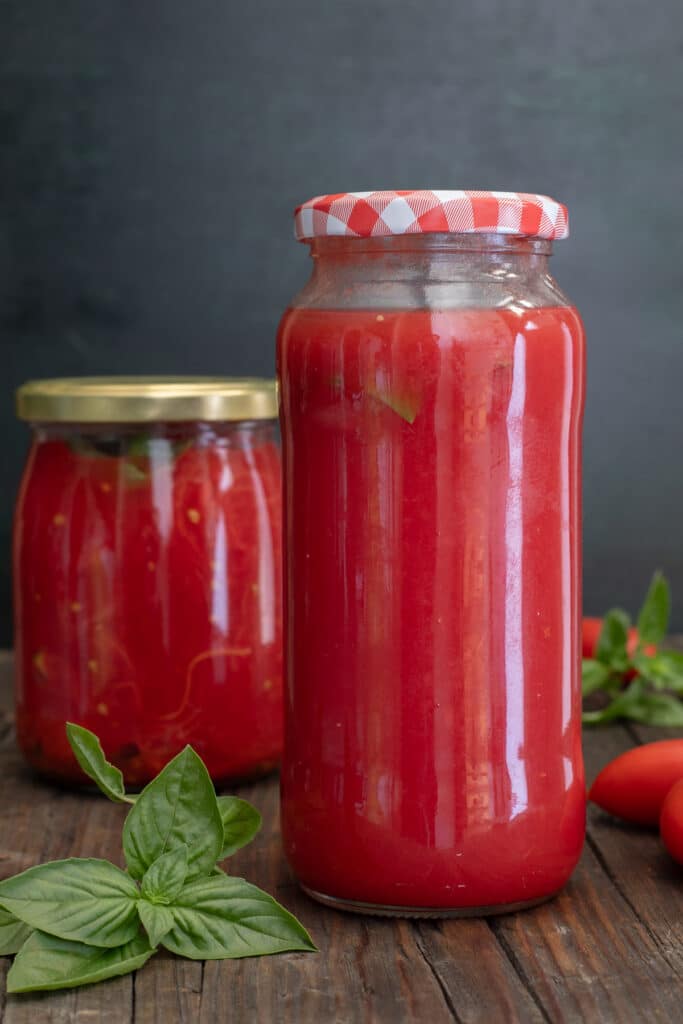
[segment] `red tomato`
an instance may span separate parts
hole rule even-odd
[[[675,860],[683,865],[683,778],[675,784],[666,796],[662,809],[660,820],[660,833],[665,846],[668,851]]]
[[[632,749],[613,760],[600,772],[589,791],[588,799],[609,813],[634,823],[645,825],[654,825],[658,823],[664,801],[671,787],[683,777],[683,739],[673,739],[649,743]]]
[[[600,632],[602,627],[602,618],[586,617],[582,621],[582,656],[588,659],[594,657]]]

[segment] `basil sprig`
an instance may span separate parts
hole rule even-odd
[[[582,685],[584,698],[591,698],[590,703],[599,702],[602,706],[583,710],[583,721],[588,724],[602,724],[622,719],[658,726],[683,726],[683,653],[658,648],[667,634],[670,612],[670,590],[667,580],[661,572],[655,572],[636,622],[637,642],[634,650],[629,648],[630,616],[618,607],[605,614],[594,657],[582,661]]]
[[[111,801],[134,803],[124,824],[123,843],[127,872],[105,860],[75,858],[38,865],[0,883],[0,955],[18,954],[7,976],[8,992],[60,989],[88,984],[137,970],[162,946],[176,954],[193,959],[239,958],[291,951],[316,950],[305,928],[268,894],[241,879],[226,875],[216,864],[253,839],[261,824],[260,814],[248,803],[235,797],[217,797],[204,763],[190,746],[180,752],[138,796],[127,796],[120,771],[107,761],[97,737],[84,728],[68,722],[66,732],[79,764]]]

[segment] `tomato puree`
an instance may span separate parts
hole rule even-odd
[[[87,727],[99,736],[107,756],[122,769],[128,784],[145,783],[188,742],[194,746],[217,781],[266,772],[278,762],[281,745],[281,615],[280,462],[271,426],[173,427],[142,437],[51,427],[34,443],[20,493],[15,530],[16,641],[18,665],[17,726],[19,742],[33,767],[64,780],[83,781],[64,734],[66,719]]]
[[[284,466],[287,612],[285,756],[282,781],[283,835],[287,857],[303,885],[318,895],[390,908],[483,908],[542,899],[564,885],[577,861],[583,841],[585,796],[580,744],[580,439],[584,373],[583,329],[573,307],[528,308],[522,303],[499,309],[409,310],[288,310],[279,337]]]

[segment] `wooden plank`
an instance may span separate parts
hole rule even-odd
[[[133,980],[130,975],[101,984],[79,989],[48,993],[40,993],[18,996],[8,996],[3,1019],[6,1024],[126,1024],[133,1020]],[[166,1021],[174,1019],[167,1017]]]
[[[489,1024],[496,1021],[515,1022],[535,1022],[547,1020],[545,1012],[488,922],[481,920],[454,920],[441,922],[421,922],[418,926],[419,934],[418,945],[447,995],[449,1002],[455,1009],[457,1020],[467,1024]]]
[[[134,975],[134,1024],[198,1024],[202,994],[203,966],[201,962],[185,960],[161,951],[145,967]]]

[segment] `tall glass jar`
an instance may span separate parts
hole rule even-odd
[[[296,211],[297,236],[311,245],[314,272],[281,321],[278,351],[285,486],[285,748],[282,777],[282,828],[287,857],[305,890],[320,901],[351,910],[428,916],[498,912],[532,904],[555,893],[571,874],[583,846],[585,803],[580,730],[580,450],[584,387],[584,337],[580,317],[548,272],[552,241],[567,234],[566,210],[548,198],[514,193],[378,192],[319,197]]]
[[[33,441],[17,501],[14,537],[14,567],[17,733],[24,755],[37,771],[67,781],[84,781],[64,736],[67,719],[93,730],[130,785],[146,783],[188,742],[199,752],[217,783],[262,774],[278,764],[282,741],[281,486],[275,382],[255,379],[94,378],[31,382],[18,391],[18,414],[33,427]]]

